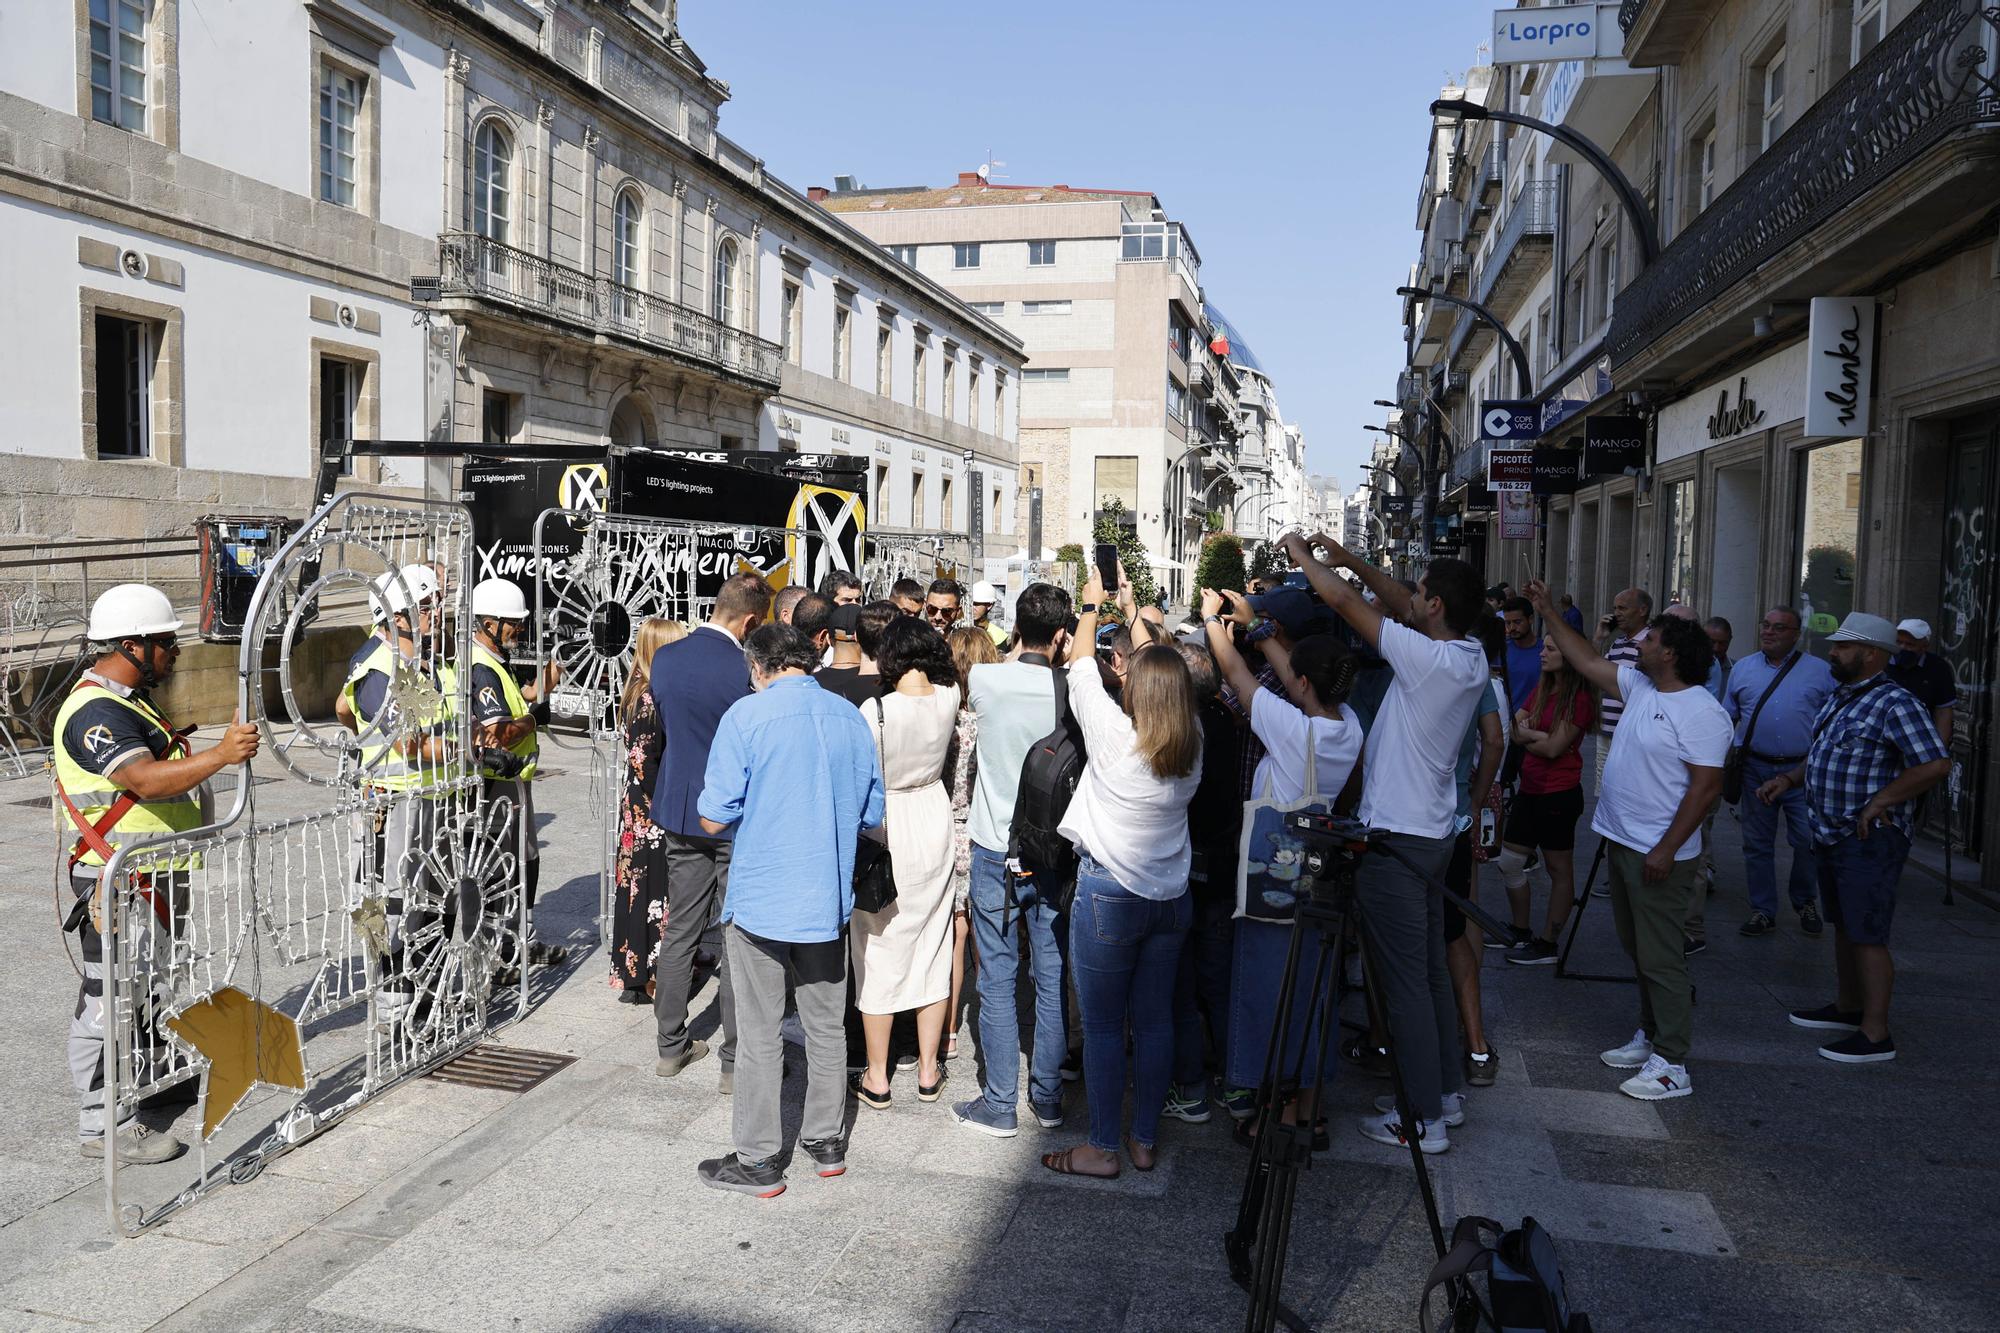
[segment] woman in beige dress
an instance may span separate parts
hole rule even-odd
[[[886,1109],[891,1103],[888,1064],[891,1030],[895,1014],[915,1009],[919,1051],[917,1099],[936,1102],[945,1080],[938,1053],[951,986],[953,823],[951,801],[942,779],[959,711],[957,674],[943,637],[918,618],[900,617],[885,625],[877,655],[882,679],[894,688],[859,710],[880,744],[888,793],[885,825],[894,871],[897,898],[883,913],[854,912],[849,929],[856,999],[866,1038],[867,1066],[853,1081],[858,1100],[874,1109]]]

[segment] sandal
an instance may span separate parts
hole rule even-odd
[[[1041,1155],[1041,1162],[1044,1167],[1058,1174],[1105,1180],[1116,1180],[1120,1173],[1116,1167],[1108,1173],[1090,1172],[1076,1169],[1073,1163],[1073,1155],[1077,1148],[1069,1148]]]
[[[892,1106],[892,1092],[887,1091],[879,1093],[869,1090],[864,1083],[865,1073],[858,1073],[850,1077],[849,1082],[850,1089],[862,1105],[878,1111],[887,1111]]]
[[[1158,1152],[1157,1145],[1143,1145],[1128,1133],[1124,1138],[1124,1143],[1127,1153],[1135,1169],[1141,1172],[1152,1172],[1158,1164]],[[1141,1162],[1142,1151],[1149,1160]]]
[[[942,1059],[951,1060],[956,1058],[958,1054],[958,1036],[955,1032],[947,1035]]]
[[[940,1064],[935,1081],[928,1084],[918,1081],[917,1096],[919,1102],[932,1103],[938,1100],[948,1077],[948,1071]]]

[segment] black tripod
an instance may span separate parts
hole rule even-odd
[[[1556,960],[1554,972],[1557,978],[1616,983],[1637,984],[1637,975],[1625,976],[1612,974],[1575,972],[1568,969],[1568,959],[1577,939],[1581,924],[1598,872],[1605,865],[1608,842],[1601,838],[1585,881],[1575,900],[1565,938]]]
[[[1388,854],[1421,875],[1407,858],[1357,822],[1305,812],[1286,816],[1287,825],[1308,839],[1307,869],[1313,874],[1309,896],[1299,903],[1280,984],[1279,1002],[1258,1094],[1253,1145],[1234,1228],[1223,1237],[1232,1278],[1250,1294],[1243,1328],[1249,1333],[1268,1333],[1278,1323],[1302,1333],[1310,1326],[1280,1298],[1298,1177],[1311,1162],[1312,1124],[1284,1124],[1281,1111],[1303,1086],[1307,1059],[1322,1061],[1340,1032],[1340,1004],[1346,990],[1342,961],[1350,948],[1358,948],[1363,960],[1363,991],[1370,1016],[1385,1035],[1394,1095],[1435,1249],[1441,1259],[1447,1251],[1445,1233],[1417,1132],[1408,1128],[1422,1123],[1409,1100],[1379,984],[1379,956],[1354,891],[1356,869],[1363,853]],[[1472,919],[1499,935],[1504,928],[1477,906],[1440,885],[1433,885]],[[1305,941],[1311,937],[1319,946],[1303,1005],[1297,1004]],[[1295,1014],[1310,1015],[1295,1052],[1287,1049]],[[1454,1287],[1453,1308],[1461,1320],[1477,1309]]]

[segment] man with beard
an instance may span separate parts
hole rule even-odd
[[[1887,945],[1897,883],[1910,847],[1913,800],[1948,775],[1950,761],[1932,718],[1921,702],[1884,672],[1897,646],[1894,627],[1882,617],[1855,612],[1828,638],[1831,673],[1838,685],[1820,709],[1804,765],[1765,781],[1755,795],[1768,805],[1796,787],[1804,790],[1814,838],[1820,893],[1834,930],[1838,984],[1835,1002],[1790,1014],[1794,1025],[1845,1035],[1819,1048],[1823,1057],[1846,1064],[1893,1060],[1897,1052],[1886,1022],[1894,971]]]

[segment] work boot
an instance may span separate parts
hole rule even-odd
[[[673,1057],[660,1057],[656,1063],[656,1073],[659,1077],[668,1078],[675,1077],[689,1065],[700,1060],[708,1055],[709,1048],[706,1042],[699,1039],[692,1039],[680,1055]]]
[[[153,1165],[173,1160],[187,1151],[185,1145],[173,1135],[156,1132],[141,1124],[133,1124],[116,1134],[118,1162],[129,1165]],[[82,1157],[101,1160],[105,1151],[103,1137],[79,1140],[79,1150]]]

